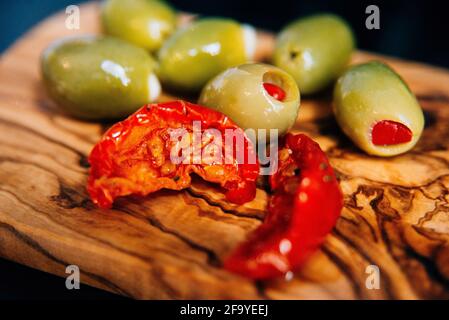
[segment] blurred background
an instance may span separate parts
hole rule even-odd
[[[449,1],[423,0],[392,0],[386,1],[344,0],[258,0],[166,0],[180,10],[198,13],[203,15],[228,16],[266,30],[278,31],[290,21],[298,17],[324,11],[337,13],[342,16],[350,23],[356,34],[359,48],[378,52],[403,58],[415,60],[449,68],[449,43],[448,39],[449,26],[448,21]],[[81,2],[74,0],[0,0],[0,27],[2,31],[0,38],[0,52],[4,51],[16,39],[34,25],[50,14],[63,9],[68,5]],[[380,10],[380,30],[368,30],[365,26],[366,15],[365,10],[369,4],[377,5]]]
[[[448,23],[449,1],[419,0],[359,1],[325,0],[274,0],[270,1],[230,0],[215,1],[209,0],[172,0],[168,2],[180,10],[198,13],[202,15],[223,16],[231,17],[243,22],[248,22],[259,28],[276,32],[289,22],[295,18],[323,11],[336,13],[344,17],[351,25],[356,35],[359,49],[372,51],[449,68],[449,43],[448,39],[449,27]],[[29,298],[117,298],[119,297],[84,285],[79,290],[66,290],[64,279],[59,278],[0,259],[0,299]],[[15,40],[40,21],[49,15],[79,2],[74,0],[0,0],[0,52],[4,52]],[[365,8],[372,3],[380,8],[380,30],[368,30],[365,25],[366,16]]]

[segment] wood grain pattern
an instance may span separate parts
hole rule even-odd
[[[252,230],[260,224],[264,216],[267,195],[263,189],[258,189],[256,201],[240,207],[230,204],[209,184],[199,181],[183,192],[162,191],[141,200],[123,199],[110,211],[97,210],[89,200],[85,188],[88,167],[86,156],[107,125],[80,121],[66,117],[57,112],[40,85],[38,60],[41,51],[53,40],[65,35],[99,32],[97,4],[87,4],[81,8],[81,30],[71,31],[64,27],[64,15],[53,16],[29,32],[2,56],[0,62],[0,204],[0,255],[28,266],[63,276],[68,264],[80,265],[82,282],[134,298],[184,298],[201,299],[244,298],[253,299],[392,299],[449,298],[449,73],[445,70],[383,57],[377,57],[390,63],[409,83],[425,110],[427,123],[422,139],[414,150],[405,155],[389,159],[369,157],[358,150],[341,134],[330,112],[329,97],[304,100],[295,130],[308,133],[326,150],[339,176],[345,195],[345,207],[340,220],[323,247],[290,282],[279,280],[263,283],[255,283],[226,272],[219,267],[224,256]],[[381,289],[367,290],[365,268],[372,264],[379,266],[381,273]],[[262,60],[268,56],[272,48],[272,35],[260,34],[262,40],[257,57]],[[354,62],[372,59],[373,55],[357,52]]]

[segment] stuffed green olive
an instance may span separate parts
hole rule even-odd
[[[212,79],[203,89],[200,98],[199,103],[221,112],[228,116],[242,128],[258,130],[265,129],[267,134],[269,129],[278,129],[279,134],[285,134],[293,125],[297,118],[300,102],[300,94],[295,81],[289,74],[274,66],[263,64],[244,64],[227,70]]]
[[[328,14],[321,14],[297,20],[289,25],[278,35],[273,60],[274,64],[292,75],[295,79],[302,94],[313,94],[323,89],[332,83],[340,74],[344,69],[348,62],[355,45],[352,31],[345,21],[337,16]]]
[[[417,142],[422,132],[424,125],[424,118],[422,110],[414,95],[398,74],[385,64],[378,62],[371,62],[354,66],[347,70],[338,80],[334,92],[334,99],[333,108],[337,121],[344,132],[356,145],[369,154],[381,156],[394,156],[410,150]]]
[[[253,59],[256,39],[255,32],[252,27],[239,24],[231,19],[202,19],[174,33],[164,44],[159,53],[159,75],[162,82],[173,89],[184,92],[199,92],[206,82],[227,68],[244,63]]]
[[[55,43],[44,51],[41,61],[41,67],[44,83],[50,96],[57,102],[58,106],[73,116],[86,119],[113,119],[125,117],[145,104],[157,100],[161,90],[159,82],[154,73],[155,62],[145,50],[118,39],[109,37],[81,37],[79,38],[69,38]]]
[[[118,37],[150,51],[155,51],[160,48],[164,40],[175,30],[176,24],[176,14],[170,6],[161,1],[155,0],[107,0],[103,3],[102,10],[102,23],[105,33]]]

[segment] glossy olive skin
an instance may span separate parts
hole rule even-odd
[[[410,150],[418,141],[424,126],[424,119],[423,112],[417,100],[406,84],[398,74],[385,64],[376,61],[350,67],[338,80],[334,90],[334,98],[333,109],[338,123],[347,136],[360,148],[369,154],[380,156],[394,156]],[[389,120],[405,124],[412,132],[412,140],[408,142],[394,145],[373,145],[371,133],[373,127],[378,121]]]
[[[102,10],[102,24],[105,33],[122,39],[151,51],[155,51],[159,49],[164,41],[176,28],[176,14],[170,6],[161,1],[155,0],[107,0],[103,3]]]
[[[291,74],[295,79],[302,94],[313,94],[323,89],[329,85],[339,76],[346,66],[354,49],[355,44],[353,35],[351,29],[342,19],[337,16],[328,14],[321,14],[300,19],[292,23],[282,30],[276,40],[276,45],[272,63]]]
[[[223,72],[211,80],[203,89],[200,98],[199,103],[221,112],[228,116],[241,127],[244,129],[252,129],[256,130],[263,129],[278,129],[279,136],[285,134],[293,125],[296,121],[300,104],[300,94],[294,79],[288,74],[279,68],[265,64],[246,64],[231,68]],[[279,101],[270,95],[263,87],[264,82],[272,83],[282,88],[286,95],[284,101]]]
[[[125,117],[143,105],[155,100],[160,92],[160,85],[154,74],[155,62],[145,50],[118,39],[106,37],[81,37],[79,38],[70,38],[54,43],[45,50],[41,58],[41,69],[44,82],[50,96],[57,102],[58,106],[70,114],[83,119],[113,119]]]
[[[159,53],[159,69],[158,74],[164,85],[181,92],[199,92],[206,82],[222,71],[230,67],[244,63],[252,59],[252,53],[247,51],[247,45],[245,42],[245,31],[248,27],[241,25],[233,20],[213,18],[214,19],[204,19],[194,22],[190,25],[174,33],[164,44]]]

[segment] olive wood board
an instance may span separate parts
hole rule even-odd
[[[64,12],[54,15],[33,28],[1,56],[0,67],[0,256],[37,269],[64,277],[66,266],[73,264],[80,266],[81,282],[133,298],[168,299],[420,299],[449,298],[449,72],[438,68],[361,52],[354,54],[353,63],[374,59],[386,61],[407,81],[425,111],[426,126],[421,140],[411,152],[392,158],[378,158],[364,154],[342,135],[331,113],[329,94],[320,97],[303,99],[295,132],[304,132],[316,140],[327,153],[341,183],[345,205],[338,223],[321,248],[291,280],[279,279],[266,282],[254,282],[230,273],[220,267],[225,256],[263,221],[268,196],[263,189],[258,189],[256,200],[240,207],[228,203],[212,184],[198,181],[182,192],[161,191],[142,199],[122,199],[110,210],[98,210],[90,201],[85,188],[88,170],[87,155],[109,124],[78,121],[59,113],[43,90],[39,74],[39,57],[43,49],[52,41],[64,36],[99,32],[98,3],[89,3],[81,7],[80,30],[66,30]],[[267,60],[273,47],[273,35],[260,31],[257,60]],[[379,289],[368,286],[371,264],[379,267]],[[164,95],[160,101],[174,99],[168,95]]]

